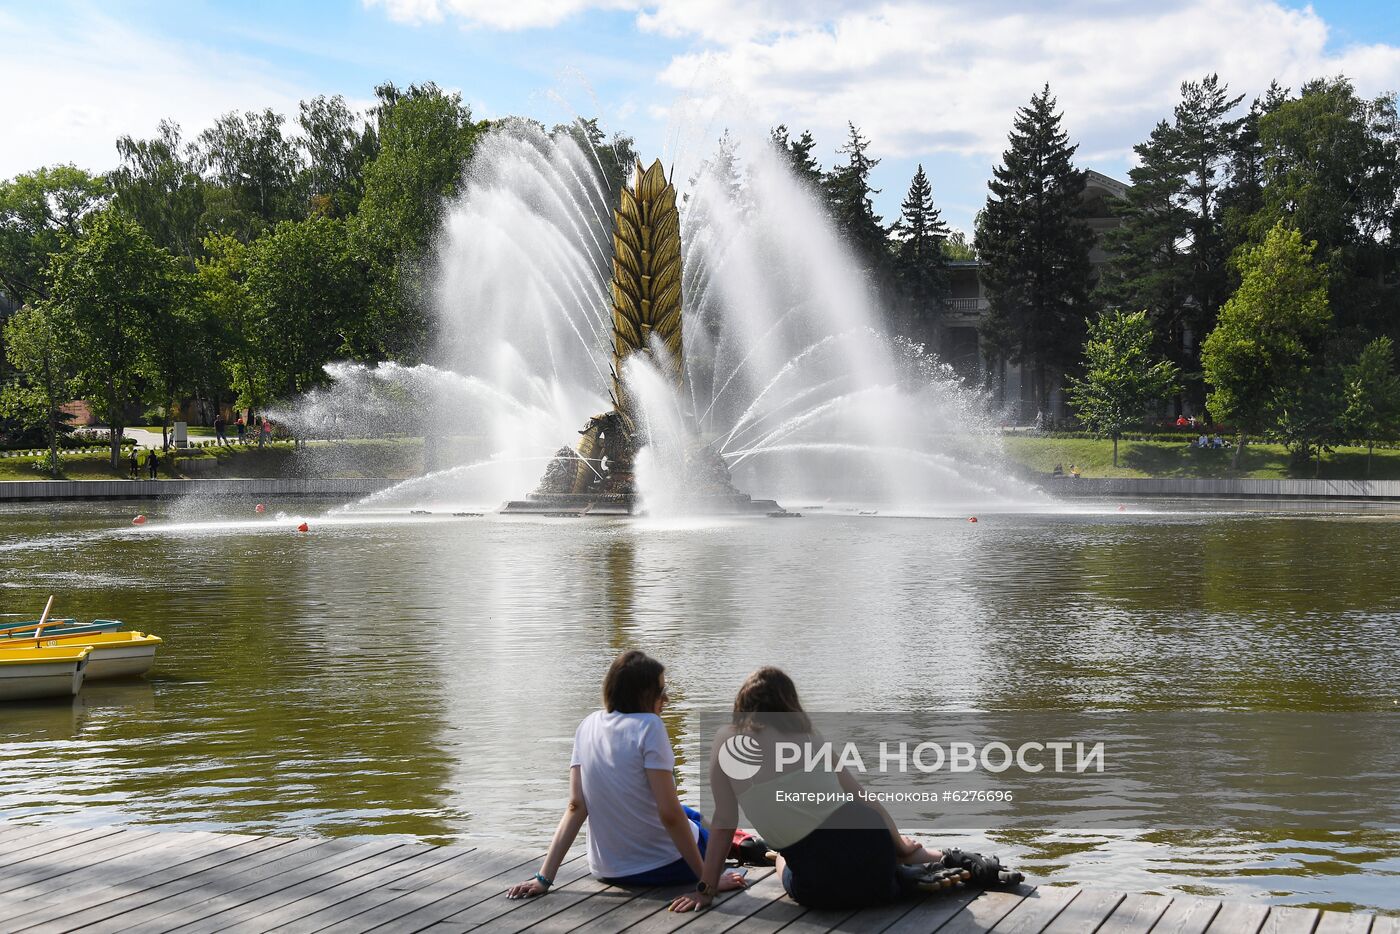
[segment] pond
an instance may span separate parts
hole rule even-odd
[[[1157,504],[1047,509],[1035,513],[903,518],[808,511],[802,520],[592,520],[329,511],[324,504],[278,502],[256,516],[249,502],[188,500],[166,504],[84,503],[0,507],[0,621],[36,617],[51,592],[61,616],[116,617],[165,639],[153,676],[135,684],[88,684],[73,702],[0,708],[0,811],[10,819],[294,834],[400,834],[432,842],[509,840],[544,847],[563,801],[572,729],[597,702],[602,672],[618,651],[639,646],[668,665],[668,726],[683,755],[698,755],[700,712],[726,709],[744,675],[760,664],[778,664],[794,675],[809,709],[836,711],[1194,710],[1394,711],[1400,656],[1400,517],[1380,507],[1318,513],[1292,508]],[[1400,832],[1352,828],[1311,834],[1250,831],[991,831],[958,835],[957,842],[1007,855],[1034,879],[1311,904],[1400,909]],[[680,770],[684,797],[694,796],[699,771],[690,760]]]

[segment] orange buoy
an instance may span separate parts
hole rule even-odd
[[[975,516],[971,516],[973,517],[969,517],[968,521],[971,523],[975,523],[979,521],[977,517]]]
[[[297,531],[305,533],[309,531],[309,527],[308,523],[304,522],[297,527]]]
[[[265,513],[266,509],[265,504],[259,503],[255,505],[255,512],[259,514]]]
[[[142,514],[138,514],[132,521],[134,525],[144,525],[147,521],[147,517]]]

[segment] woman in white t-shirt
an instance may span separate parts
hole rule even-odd
[[[680,804],[674,781],[675,757],[660,713],[667,699],[663,665],[635,649],[619,656],[610,666],[603,683],[604,710],[586,716],[576,731],[570,770],[570,798],[541,870],[529,881],[511,887],[507,894],[514,899],[547,893],[564,858],[586,820],[589,826],[587,852],[591,874],[611,884],[649,886],[695,884],[701,876],[708,835],[699,813]],[[742,876],[729,871],[719,879],[718,891],[743,887]]]

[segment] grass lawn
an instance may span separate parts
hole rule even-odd
[[[1288,453],[1281,444],[1248,444],[1239,471],[1231,468],[1233,449],[1218,450],[1189,448],[1185,442],[1153,441],[1119,441],[1119,467],[1112,467],[1112,442],[1104,439],[1069,438],[1017,435],[1003,438],[1005,453],[1013,463],[1037,473],[1049,473],[1059,463],[1068,474],[1071,464],[1077,465],[1085,477],[1171,477],[1284,479],[1311,479],[1314,475],[1312,464],[1300,471],[1290,471]],[[1320,479],[1365,479],[1366,475],[1366,448],[1343,447],[1323,456]],[[1400,450],[1376,450],[1371,469],[1371,479],[1400,479]]]

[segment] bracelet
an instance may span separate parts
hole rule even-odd
[[[554,880],[544,877],[541,873],[537,872],[534,877],[534,880],[540,883],[547,891],[554,884]]]

